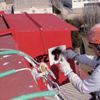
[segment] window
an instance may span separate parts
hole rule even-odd
[[[35,13],[35,10],[32,10],[33,13]]]
[[[95,3],[85,3],[84,6],[86,6],[97,5]]]
[[[81,0],[75,0],[72,2],[81,2]]]
[[[47,11],[45,8],[44,11]]]
[[[78,0],[74,0],[73,2],[78,2]]]

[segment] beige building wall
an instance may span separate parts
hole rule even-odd
[[[45,8],[47,7],[41,8],[31,7],[33,8],[29,8],[25,9],[26,8],[20,9],[15,9],[14,12],[16,14],[25,12],[30,13],[52,13],[52,7],[49,7]]]
[[[11,8],[13,4],[6,4],[6,2],[2,2],[1,4],[0,2],[0,11],[3,11],[7,14],[11,13]]]
[[[21,13],[25,12],[30,13],[52,13],[52,6],[50,1],[48,0],[24,0],[26,1],[22,0],[16,0],[18,1],[14,0],[14,13]]]

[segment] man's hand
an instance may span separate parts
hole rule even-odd
[[[63,75],[68,76],[69,73],[73,71],[72,70],[68,62],[63,58],[62,61],[61,60],[59,64],[61,71],[65,74]]]
[[[71,50],[64,50],[62,53],[62,54],[66,59],[70,59],[69,58],[74,60],[75,56],[79,55],[78,54]]]

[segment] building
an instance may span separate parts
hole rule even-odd
[[[48,0],[14,0],[14,13],[21,13],[25,12],[30,13],[52,13],[52,9],[51,2]]]
[[[12,5],[14,4],[6,4],[5,0],[1,0],[0,3],[0,11],[4,11],[6,15],[7,14],[10,14],[11,13]],[[1,3],[1,1],[2,1],[2,2]]]
[[[70,8],[74,9],[79,8],[83,8],[83,7],[95,4],[100,3],[100,0],[62,0],[64,5]]]
[[[13,1],[15,0],[5,0],[7,4],[13,4]]]
[[[5,2],[5,0],[0,0],[0,4],[2,2]]]

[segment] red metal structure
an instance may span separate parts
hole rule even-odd
[[[67,49],[72,48],[71,34],[69,33],[72,31],[77,31],[78,29],[69,24],[55,16],[51,14],[29,14],[25,13],[21,14],[5,14],[2,12],[1,11],[0,24],[0,48],[17,49],[26,53],[36,60],[38,62],[45,62],[54,73],[57,79],[53,81],[55,81],[60,85],[64,84],[68,82],[67,78],[60,72],[58,64],[51,66],[50,66],[48,54],[48,49],[57,46],[62,45],[66,45],[66,47]],[[29,72],[23,72],[22,73],[9,76],[4,79],[0,79],[0,100],[4,99],[5,100],[21,95],[38,91],[43,90],[46,88],[41,80],[38,81],[38,86],[35,82]],[[16,55],[9,57],[9,60],[12,61],[14,60],[14,63],[11,63],[11,65],[8,64],[6,68],[2,65],[5,61],[6,60],[0,60],[1,64],[0,71],[0,73],[11,69],[14,67],[17,69],[20,67],[20,68],[27,67],[32,68],[29,63],[25,62],[24,62],[23,58],[18,56],[19,55]],[[76,71],[75,67],[74,62],[70,60],[71,61],[69,61],[74,71]],[[45,98],[38,98],[40,99],[35,99],[38,100],[42,100]],[[18,60],[22,62],[21,64],[18,64]],[[29,84],[31,87],[31,85],[34,87],[30,88],[29,89]],[[9,90],[12,93],[10,94],[9,95]],[[9,85],[11,86],[9,89]],[[17,92],[12,92],[15,91]],[[1,95],[2,92],[2,97]],[[17,61],[16,59],[17,57]]]

